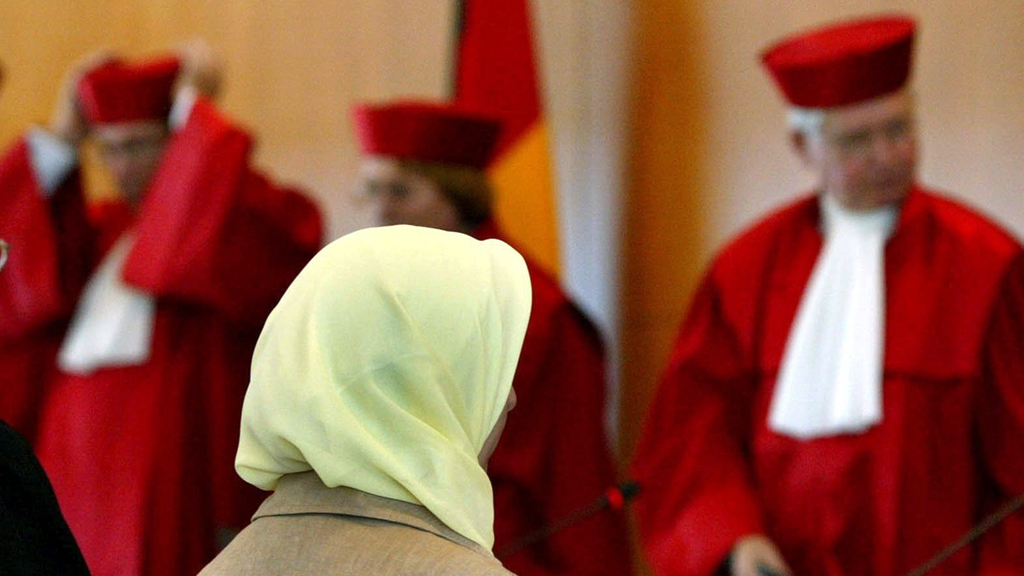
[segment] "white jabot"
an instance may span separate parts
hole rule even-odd
[[[881,420],[884,340],[884,248],[895,222],[897,207],[889,207],[863,212],[847,211],[825,193],[820,198],[824,244],[800,303],[786,346],[769,412],[768,428],[780,434],[803,439],[862,432]]]
[[[114,246],[87,283],[58,356],[58,365],[65,372],[87,375],[100,368],[143,364],[149,359],[155,315],[155,300],[153,296],[126,285],[121,278],[121,272],[134,240],[133,234],[124,234]]]
[[[185,86],[177,91],[173,104],[168,116],[168,124],[171,130],[176,132],[182,128],[188,120],[198,98],[198,93],[194,87],[190,86]]]

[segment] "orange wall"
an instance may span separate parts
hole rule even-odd
[[[704,135],[709,129],[707,116],[701,112],[706,106],[706,95],[696,87],[701,77],[698,16],[694,3],[669,0],[645,0],[637,12],[638,36],[634,90],[634,143],[623,217],[625,234],[624,243],[622,300],[622,346],[621,451],[627,459],[636,440],[637,426],[646,411],[655,382],[686,300],[696,283],[706,248],[701,194],[708,177],[704,159],[707,152]]]

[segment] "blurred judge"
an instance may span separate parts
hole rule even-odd
[[[177,575],[194,573],[217,552],[219,539],[246,523],[260,496],[234,477],[231,464],[250,355],[263,320],[288,284],[321,244],[319,211],[302,194],[276,186],[250,168],[251,138],[210,103],[220,77],[219,66],[204,44],[188,44],[174,57],[130,64],[103,53],[83,59],[67,73],[49,128],[33,128],[0,161],[0,233],[15,247],[0,294],[0,370],[5,374],[4,409],[25,432],[36,435],[36,447],[69,523],[94,575]],[[86,205],[78,178],[79,147],[87,136],[92,137],[119,190],[116,199]]]
[[[645,426],[634,469],[647,490],[636,506],[644,545],[657,575],[710,575],[719,570],[739,576],[756,576],[760,565],[782,574],[836,576],[892,576],[904,574],[962,535],[995,505],[1024,489],[1024,251],[1017,240],[976,212],[918,184],[914,95],[908,84],[915,23],[904,16],[882,16],[834,24],[786,39],[766,50],[763,61],[790,103],[793,149],[819,180],[812,193],[776,211],[730,242],[714,261],[692,303]],[[1024,518],[1008,520],[931,574],[1017,574],[1024,565]]]
[[[561,290],[556,281],[527,258],[533,289],[533,310],[514,384],[520,401],[487,469],[495,491],[495,533],[497,550],[591,502],[616,481],[603,426],[605,384],[602,342],[595,328]],[[362,193],[379,225],[404,223],[465,232],[477,238],[505,238],[492,213],[492,192],[485,173],[501,128],[496,120],[452,105],[426,102],[398,102],[356,107],[353,116],[360,145],[365,157],[361,170]],[[610,510],[584,520],[532,546],[502,559],[510,570],[522,576],[557,574],[621,576],[631,571],[624,517]]]
[[[396,226],[357,231],[330,244],[302,271],[268,319],[254,353],[252,381],[246,395],[236,465],[239,475],[261,488],[274,490],[247,527],[204,572],[202,576],[373,575],[417,576],[508,575],[490,551],[494,539],[492,490],[484,469],[515,399],[512,381],[530,314],[531,282],[523,258],[504,242],[420,227]]]

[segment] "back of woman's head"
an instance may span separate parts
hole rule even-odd
[[[478,241],[462,234],[408,226],[365,229],[341,238],[323,249],[294,281],[268,319],[254,353],[250,386],[245,399],[236,469],[245,480],[264,489],[273,489],[282,475],[314,470],[327,486],[346,486],[382,496],[423,505],[452,529],[489,548],[493,540],[490,483],[477,457],[505,407],[529,316],[531,289],[525,262],[512,248],[498,241]]]

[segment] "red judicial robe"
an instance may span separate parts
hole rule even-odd
[[[53,359],[59,346],[76,298],[84,285],[92,265],[89,259],[81,256],[93,247],[94,230],[87,222],[76,173],[71,174],[46,202],[30,163],[28,145],[21,139],[0,160],[0,238],[6,239],[12,246],[10,258],[0,277],[0,417],[34,444],[34,440],[40,407],[54,364]]]
[[[276,187],[248,167],[252,140],[205,102],[197,101],[186,124],[170,140],[137,217],[123,206],[108,204],[92,211],[92,243],[66,245],[67,230],[30,185],[4,191],[5,201],[30,207],[10,243],[25,252],[26,263],[38,279],[16,289],[17,301],[4,303],[10,310],[46,311],[20,315],[42,326],[34,331],[22,330],[23,338],[49,354],[39,371],[50,371],[36,446],[69,523],[95,576],[122,575],[173,576],[196,574],[217,552],[218,538],[245,525],[263,496],[237,478],[233,469],[242,400],[248,380],[250,356],[266,316],[290,282],[321,244],[319,211],[299,193]],[[77,296],[60,274],[68,257],[94,266],[128,226],[134,228],[135,242],[121,271],[124,282],[157,298],[150,358],[140,365],[101,368],[88,375],[65,373],[54,367],[54,358]],[[61,190],[54,199],[82,207],[78,190]]]
[[[645,426],[633,471],[645,489],[635,506],[647,554],[658,575],[712,575],[741,535],[764,532],[778,545],[796,576],[896,576],[907,572],[955,540],[1002,501],[1024,490],[1024,258],[1021,246],[1006,233],[964,207],[917,188],[905,200],[896,227],[885,248],[885,337],[882,422],[864,433],[800,441],[773,433],[766,426],[768,410],[790,326],[822,244],[817,200],[806,198],[766,218],[725,248],[712,265],[685,320]],[[1020,574],[1024,567],[1024,518],[1018,515],[932,572],[936,575]]]
[[[527,258],[534,295],[531,315],[513,385],[519,402],[509,415],[506,427],[488,466],[495,497],[495,551],[507,569],[521,576],[562,575],[627,576],[631,571],[627,530],[623,514],[605,510],[509,557],[501,557],[501,548],[593,501],[617,481],[604,430],[605,386],[603,346],[596,328],[563,293],[555,280]],[[478,239],[505,238],[494,222],[486,222],[473,233]]]

